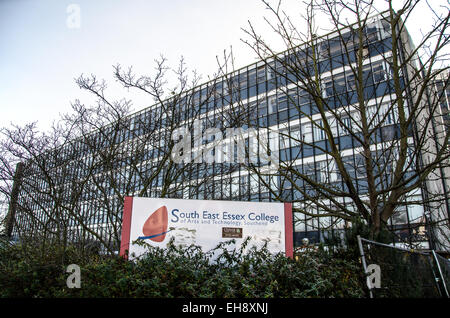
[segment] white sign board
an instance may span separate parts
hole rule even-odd
[[[175,244],[187,246],[193,244],[201,247],[204,252],[208,252],[214,248],[221,242],[233,239],[237,242],[235,247],[239,248],[241,243],[250,236],[250,246],[261,246],[267,241],[267,249],[272,253],[285,252],[287,257],[292,257],[293,251],[293,240],[292,207],[291,203],[244,202],[209,200],[195,200],[131,197],[125,197],[122,231],[122,237],[120,254],[124,256],[133,254],[138,256],[145,252],[145,248],[133,243],[139,240],[143,240],[151,245],[164,248],[173,237]]]

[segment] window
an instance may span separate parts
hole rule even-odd
[[[384,66],[383,68],[383,63],[377,63],[379,64],[375,64],[372,66],[373,78],[374,82],[377,83],[386,80],[386,74]]]
[[[310,143],[311,143],[313,139],[312,136],[312,125],[311,123],[301,124],[301,131],[303,142]]]
[[[231,197],[234,198],[239,198],[239,177],[235,177],[231,178]]]
[[[249,195],[249,182],[248,175],[243,175],[245,176],[240,176],[240,195],[245,197]]]
[[[344,33],[340,35],[342,46],[342,51],[345,55],[348,52],[352,51],[355,48],[358,41],[357,37],[353,29],[350,32]]]
[[[383,103],[382,105],[378,106],[371,106],[367,108],[367,115],[368,121],[371,125],[369,126],[372,128],[379,124],[381,122],[382,122],[382,126],[393,125],[396,121],[395,111],[393,111],[392,106],[390,103]]]
[[[132,118],[130,121],[130,131],[134,131],[136,122],[136,118]]]
[[[239,76],[239,80],[240,88],[243,89],[247,87],[247,73],[245,69],[243,72],[242,70]]]
[[[333,84],[332,80],[328,78],[324,81],[323,90],[324,97],[328,97],[333,95]]]
[[[290,148],[290,141],[289,131],[287,130],[282,130],[279,135],[280,139],[280,149]]]
[[[356,177],[356,171],[354,161],[354,157],[352,156],[346,156],[342,158],[342,163],[343,161],[344,168],[347,172],[351,179]]]
[[[392,216],[392,223],[396,225],[401,224],[406,224],[407,222],[406,205],[401,205],[396,208],[394,213]]]
[[[249,87],[256,85],[256,69],[253,69],[249,71],[248,76],[248,81],[249,81],[248,83]]]
[[[363,61],[367,58],[369,57],[369,50],[367,46],[363,46],[362,49],[362,61]],[[359,50],[355,50],[355,54],[358,60],[359,56]]]
[[[267,115],[267,104],[265,98],[258,100],[258,115],[261,116]]]
[[[303,165],[303,173],[306,177],[307,178],[313,181],[316,181],[316,171],[314,162],[312,162]]]
[[[268,112],[269,114],[276,113],[277,109],[276,100],[276,96],[274,95],[269,97],[268,98],[268,105],[269,103]]]
[[[270,80],[275,79],[275,75],[276,75],[274,70],[269,68],[267,72],[267,79]]]
[[[298,100],[297,89],[295,88],[293,89],[289,89],[287,98],[289,105],[296,105],[298,104]]]
[[[331,56],[333,56],[337,54],[340,54],[341,52],[340,40],[339,37],[338,38],[332,39],[329,42],[330,57]]]
[[[270,176],[268,175],[260,175],[259,178],[260,180],[259,185],[260,183],[261,192],[268,192],[269,190],[268,186],[265,186],[270,184]]]
[[[213,183],[214,187],[213,198],[218,199],[222,199],[222,183],[221,185],[222,180],[214,180]]]
[[[419,204],[409,204],[407,208],[410,223],[418,223],[422,221],[422,218],[424,213],[423,206]],[[412,202],[410,201],[415,201],[420,202],[421,200],[421,196],[417,197],[413,196],[407,198],[407,201]]]
[[[291,146],[294,147],[299,145],[301,140],[301,134],[300,130],[298,126],[295,126],[290,128],[290,138]]]
[[[331,217],[318,217],[319,228],[324,229],[328,229],[332,226],[332,222]],[[328,213],[324,210],[320,209],[318,211],[319,214],[323,214]],[[326,237],[330,234],[329,233],[328,231],[320,233]],[[322,242],[323,238],[323,236],[321,239]]]
[[[347,83],[350,91],[351,90],[355,90],[356,88],[356,84],[355,75],[353,74],[349,74],[347,77]]]
[[[327,121],[330,127],[332,135],[335,137],[339,136],[338,135],[337,120],[334,116],[327,118]]]
[[[297,212],[294,212],[294,220],[295,220],[294,224],[295,228],[295,232],[301,232],[305,231],[305,224],[304,217],[305,219],[305,214]]]
[[[321,182],[328,183],[334,182],[338,181],[338,175],[336,163],[334,159],[330,159],[332,160],[326,160],[319,162],[320,180]]]
[[[367,123],[368,123],[370,128],[372,129],[379,124],[379,119],[377,110],[377,106],[369,106],[367,109]]]
[[[222,84],[221,82],[216,84],[215,89],[213,93],[215,98],[218,99],[222,96]],[[182,108],[182,112],[185,113],[186,111],[186,99],[184,98],[182,102],[183,104]]]
[[[298,100],[299,105],[306,104],[304,103],[309,103],[311,100],[310,96],[306,91],[300,90],[299,93],[299,102]]]
[[[317,141],[323,140],[327,138],[326,137],[325,132],[323,128],[323,124],[322,120],[317,120],[319,121],[315,121],[315,124],[313,128],[314,136],[314,140]]]
[[[380,20],[376,21],[377,27],[377,29],[379,30],[381,37],[380,41],[381,40],[386,39],[384,38],[390,37],[390,26],[389,22],[383,19],[384,20]]]
[[[279,143],[280,149],[285,149],[290,147],[294,147],[299,145],[301,139],[300,132],[297,126],[296,128],[291,128],[290,133],[287,129],[282,131],[278,134],[279,136]]]
[[[250,190],[251,194],[258,194],[259,192],[259,177],[256,175],[252,175],[254,174],[250,175]]]
[[[363,75],[362,76],[362,82],[364,87],[373,84],[372,78],[370,74],[371,74],[370,65],[364,65],[362,71]],[[354,73],[349,73],[351,74],[347,74],[347,81],[348,89],[351,90],[355,90],[356,88],[356,77]]]
[[[341,118],[341,123],[339,123],[338,128],[338,132],[340,136],[343,136],[348,134],[349,133],[348,129],[351,128],[351,118],[346,116]]]
[[[266,75],[265,66],[263,65],[264,66],[259,66],[257,69],[257,79],[258,83],[264,82],[266,79]]]
[[[278,96],[278,110],[280,111],[286,109],[287,109],[287,102],[288,96],[286,94],[282,93],[281,92]]]
[[[340,73],[340,74],[334,76],[330,78],[326,78],[323,82],[324,95],[326,95],[323,97],[329,97],[334,95],[335,94],[339,94],[343,93],[347,90],[346,86],[346,82],[344,73]]]
[[[328,50],[329,46],[328,41],[325,40],[325,41],[318,45],[317,46],[318,51],[318,55],[320,59],[325,59],[329,57],[328,52],[329,52]]]
[[[378,40],[377,24],[375,23],[369,23],[365,29],[365,34],[366,32],[365,39],[369,42],[373,42]]]

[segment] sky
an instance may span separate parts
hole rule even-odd
[[[216,57],[231,46],[244,49],[245,45],[241,43],[241,27],[246,25],[248,19],[263,12],[264,8],[258,0],[205,1],[201,0],[140,1],[100,0],[92,1],[2,0],[0,6],[0,127],[12,123],[22,124],[36,120],[43,129],[61,114],[69,111],[71,102],[78,98],[82,101],[90,102],[90,96],[76,85],[74,79],[82,74],[94,74],[99,78],[104,78],[109,84],[110,96],[134,97],[115,83],[113,76],[113,65],[132,66],[138,73],[151,74],[154,70],[154,60],[161,55],[165,56],[171,65],[176,65],[182,55],[185,59],[188,68],[204,75],[205,80],[217,70]],[[150,98],[144,99],[138,97],[132,108],[139,110],[154,103]],[[248,49],[245,54],[239,54],[241,67],[254,61]],[[72,18],[75,12],[71,3],[79,7],[79,28],[74,25]]]
[[[250,48],[241,41],[245,36],[241,28],[246,27],[249,19],[265,35],[269,36],[268,28],[264,26],[263,16],[268,16],[268,12],[260,0],[169,0],[165,1],[115,0],[0,0],[0,127],[37,121],[39,128],[44,130],[63,113],[69,112],[71,104],[76,98],[87,104],[94,101],[90,95],[78,88],[74,80],[82,74],[87,75],[93,74],[109,83],[107,94],[114,98],[129,98],[133,100],[133,110],[137,111],[153,104],[151,98],[123,89],[113,79],[113,66],[119,63],[125,67],[131,66],[139,74],[151,74],[154,70],[154,60],[161,55],[165,56],[170,64],[175,66],[182,55],[185,59],[188,68],[202,74],[204,81],[217,70],[216,56],[222,56],[224,49],[232,48],[236,60],[235,65],[239,68],[256,61],[256,57]],[[421,26],[427,23],[427,14],[419,11],[408,27],[413,34],[417,34]],[[285,7],[295,18],[303,13],[299,4],[303,1],[285,0]],[[433,0],[434,5],[441,0]]]

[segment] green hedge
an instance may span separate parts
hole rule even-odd
[[[231,250],[230,246],[222,245],[213,251],[216,257],[211,259],[211,254],[203,253],[198,246],[183,248],[169,244],[168,249],[160,249],[147,246],[149,252],[133,262],[124,260],[118,256],[102,256],[95,254],[80,256],[75,248],[64,248],[54,247],[43,249],[30,247],[26,245],[4,246],[0,251],[0,297],[203,297],[232,298],[256,297],[366,297],[361,267],[357,260],[342,253],[330,254],[321,250],[302,253],[295,261],[280,254],[272,256],[265,247],[261,249]],[[71,289],[66,286],[66,280],[69,275],[66,271],[66,266],[73,263],[81,267],[81,289]]]

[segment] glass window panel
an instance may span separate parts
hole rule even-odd
[[[422,220],[424,212],[423,207],[424,206],[419,205],[409,205],[408,207],[408,211],[409,219],[410,223],[418,223],[424,221]]]
[[[311,143],[313,139],[312,136],[312,124],[310,123],[306,123],[301,125],[301,131],[302,137],[304,142],[309,143]]]
[[[314,141],[324,140],[327,137],[323,128],[323,124],[322,120],[317,120],[313,126],[314,137]]]
[[[268,99],[268,113],[271,114],[276,113],[277,109],[276,98],[276,96],[270,96]]]

